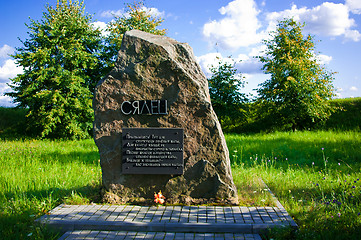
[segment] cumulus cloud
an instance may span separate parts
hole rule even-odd
[[[361,14],[361,1],[359,0],[347,0],[345,1],[346,5],[353,14]]]
[[[14,105],[12,98],[11,98],[7,96],[0,96],[0,106],[3,107],[15,107],[16,105],[15,103]]]
[[[354,86],[352,86],[352,88],[351,86],[349,90],[352,91],[358,91],[358,88]]]
[[[263,65],[259,60],[251,56],[245,55],[246,54],[241,54],[235,59],[236,61],[235,67],[240,73],[245,74],[254,74],[263,73],[262,69]]]
[[[4,46],[0,48],[0,58],[8,58],[9,56],[10,53],[11,55],[14,51],[14,49],[8,45],[5,44]]]
[[[210,53],[197,57],[196,58],[196,59],[200,66],[202,70],[205,74],[208,79],[212,74],[213,73],[209,70],[212,66],[216,66],[220,59],[223,59],[222,55],[219,53]]]
[[[12,91],[12,89],[5,83],[0,83],[0,106],[3,107],[13,107],[17,104],[14,104],[12,98],[8,97],[9,96],[4,96],[4,94]]]
[[[227,49],[234,50],[240,47],[244,47],[259,43],[262,39],[264,35],[264,32],[258,33],[261,25],[257,17],[260,11],[258,9],[254,0],[234,0],[226,6],[219,9],[220,14],[225,16],[222,19],[210,21],[203,26],[203,34],[212,46],[216,44],[222,48]]]
[[[104,18],[113,18],[115,16],[122,16],[124,14],[123,10],[109,10],[101,12],[100,16]]]
[[[333,59],[332,56],[324,55],[325,54],[320,54],[316,56],[316,58],[318,62],[318,63],[326,65],[330,63],[332,60]]]
[[[250,75],[260,73],[262,73],[262,63],[257,60],[259,59],[256,59],[251,56],[250,56],[243,54],[238,55],[236,58],[223,57],[220,53],[209,53],[196,58],[206,76],[209,77],[213,74],[212,73],[209,69],[213,66],[217,66],[219,62],[235,63],[235,69],[240,73],[245,76],[246,75]]]
[[[320,5],[313,8],[308,8],[306,7],[298,8],[294,3],[291,8],[283,11],[268,13],[266,19],[270,22],[268,30],[274,30],[276,27],[278,19],[279,20],[292,17],[297,21],[306,23],[305,30],[312,34],[318,34],[331,37],[344,36],[346,40],[358,41],[361,39],[361,35],[359,31],[351,28],[356,26],[354,19],[350,18],[349,13],[349,6],[342,4],[337,4],[329,2],[325,2]]]
[[[94,29],[98,29],[100,30],[102,35],[105,36],[109,35],[109,32],[107,30],[107,25],[106,23],[101,21],[96,21],[98,22],[93,22],[92,25]]]
[[[15,62],[15,60],[7,59],[9,60],[6,60],[3,66],[0,66],[0,83],[4,83],[9,81],[9,78],[13,78],[17,76],[17,74],[21,74],[23,72],[21,67],[18,67]]]
[[[159,17],[164,18],[165,14],[165,12],[164,11],[160,11],[156,8],[148,8],[144,6],[142,8],[143,11],[148,12],[151,16],[155,17]]]
[[[361,14],[361,0],[347,0],[346,4],[326,2],[312,8],[303,7],[299,8],[294,3],[291,8],[283,11],[265,13],[265,22],[260,22],[260,12],[254,0],[234,0],[227,5],[219,9],[222,18],[218,20],[212,20],[203,25],[202,34],[212,47],[216,45],[225,50],[236,50],[242,47],[256,46],[263,39],[269,38],[267,33],[276,29],[278,21],[283,19],[292,17],[297,21],[306,23],[305,31],[312,34],[333,37],[344,37],[345,40],[356,41],[361,41],[361,33],[355,28],[356,24],[354,19],[350,17],[350,12]],[[265,2],[262,2],[261,6],[264,6]]]

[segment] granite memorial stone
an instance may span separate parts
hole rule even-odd
[[[232,178],[228,149],[219,123],[211,104],[207,80],[196,61],[191,48],[187,44],[178,42],[165,36],[158,36],[136,30],[132,30],[124,34],[121,48],[114,68],[96,87],[93,106],[95,112],[94,129],[94,139],[99,150],[103,184],[105,189],[103,199],[108,202],[115,203],[138,202],[151,200],[155,192],[162,191],[168,203],[197,204],[215,202],[230,204],[238,204],[237,191]]]

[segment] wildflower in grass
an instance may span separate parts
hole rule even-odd
[[[337,214],[338,217],[341,217],[341,213],[339,211]]]

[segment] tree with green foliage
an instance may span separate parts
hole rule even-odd
[[[31,24],[27,25],[29,38],[22,42],[24,46],[17,48],[13,57],[19,65],[23,67],[24,72],[13,79],[10,85],[14,91],[8,94],[22,107],[28,108],[28,128],[42,137],[71,138],[83,138],[88,137],[92,127],[93,112],[91,107],[92,101],[92,91],[104,73],[102,72],[103,64],[99,59],[99,49],[102,43],[101,32],[93,28],[90,15],[84,13],[84,7],[82,2],[67,0],[58,0],[55,8],[47,6],[41,21],[31,20]]]
[[[14,98],[14,102],[19,103],[19,107],[28,108],[27,120],[28,130],[37,136],[55,138],[87,138],[91,132],[93,119],[92,98],[96,84],[113,68],[123,35],[127,30],[136,29],[156,34],[165,35],[165,30],[156,29],[164,20],[152,16],[141,3],[132,5],[128,4],[128,11],[121,17],[115,17],[115,21],[110,22],[108,26],[109,35],[104,37],[99,29],[95,29],[92,23],[92,16],[84,12],[84,6],[83,2],[68,0],[58,0],[55,7],[47,6],[41,21],[32,20],[28,27],[29,38],[22,42],[24,46],[16,49],[17,50],[13,57],[19,65],[23,67],[24,72],[13,79],[10,85],[14,92],[6,94]]]
[[[237,74],[237,70],[235,68],[235,63],[230,63],[226,61],[223,61],[218,58],[219,61],[217,65],[210,68],[212,75],[208,80],[209,84],[209,90],[212,102],[212,106],[221,122],[222,127],[225,131],[229,131],[233,129],[236,123],[242,119],[245,115],[246,111],[245,110],[246,106],[245,104],[248,100],[245,94],[240,92],[241,89],[244,88],[245,83],[244,78],[241,74]]]
[[[334,95],[335,90],[333,86],[333,73],[326,70],[324,66],[319,63],[315,54],[315,45],[313,41],[313,37],[309,35],[304,37],[302,33],[304,25],[296,22],[292,19],[286,19],[279,22],[276,31],[272,32],[270,40],[264,40],[266,47],[265,54],[259,57],[260,61],[264,64],[263,69],[265,73],[270,74],[271,78],[260,85],[258,91],[259,97],[259,101],[264,102],[269,107],[268,111],[279,124],[291,124],[293,130],[305,128],[316,122],[326,120],[334,110],[329,101]]]
[[[139,3],[126,4],[127,9],[125,13],[121,16],[114,16],[114,20],[109,22],[107,26],[107,31],[110,33],[106,39],[107,44],[106,49],[106,56],[108,60],[108,65],[111,69],[113,67],[116,60],[118,51],[120,50],[123,36],[125,32],[135,29],[151,33],[157,35],[166,35],[166,29],[156,29],[163,22],[162,18],[156,16],[152,16],[149,10],[144,6],[143,2],[137,2]]]

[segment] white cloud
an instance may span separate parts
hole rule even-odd
[[[306,23],[305,30],[312,34],[317,34],[334,37],[339,36],[343,36],[347,39],[354,41],[359,41],[361,38],[361,34],[356,30],[351,28],[356,26],[354,19],[350,18],[349,13],[349,9],[346,5],[342,4],[338,4],[327,2],[325,2],[320,5],[313,8],[309,8],[305,7],[299,8],[295,5],[292,5],[291,9],[289,9],[279,12],[272,12],[267,15],[267,20],[271,22],[269,25],[268,30],[274,30],[276,27],[277,21],[286,18],[293,17],[297,21]]]
[[[244,76],[247,75],[262,73],[262,63],[257,60],[259,59],[256,59],[247,55],[243,54],[238,55],[237,58],[234,58],[224,57],[219,53],[209,53],[196,58],[206,76],[209,77],[213,74],[212,73],[209,69],[213,66],[217,66],[219,62],[220,61],[230,63],[235,63],[235,69]]]
[[[15,62],[15,60],[7,59],[9,60],[6,60],[4,65],[2,66],[0,66],[0,83],[8,82],[9,80],[9,78],[13,78],[18,75],[16,74],[20,74],[23,72],[21,67],[18,67]]]
[[[129,17],[129,13],[128,15],[124,10],[125,9],[122,9],[118,10],[111,10],[103,11],[100,15],[101,17],[106,18],[112,18],[115,16],[120,17],[124,15],[125,17]],[[162,17],[162,19],[165,15],[165,13],[163,10],[162,12],[160,11],[156,8],[148,8],[144,6],[140,9],[150,14],[151,16],[156,17]]]
[[[100,15],[101,17],[106,18],[113,18],[114,16],[118,16],[118,17],[123,15],[124,14],[123,10],[106,10],[108,11],[103,11]]]
[[[9,56],[10,53],[11,55],[14,51],[14,49],[8,45],[5,44],[4,46],[0,48],[0,58],[8,58]]]
[[[357,14],[361,14],[361,1],[359,0],[346,0],[345,3],[346,5],[352,13]]]
[[[219,53],[209,53],[196,58],[202,70],[208,79],[212,74],[213,73],[209,70],[212,66],[216,66],[219,61],[218,59],[223,59],[222,55]]]
[[[333,57],[332,59],[332,56],[324,55],[325,54],[320,54],[316,56],[316,58],[318,62],[318,63],[327,65],[328,64],[332,61]]]
[[[5,93],[10,92],[13,90],[5,83],[0,83],[0,106],[5,107],[13,107],[17,104],[14,104],[12,98],[8,97],[9,96],[4,96]]]
[[[359,31],[355,30],[347,30],[345,33],[345,35],[346,39],[351,40],[357,42],[361,40],[361,33]]]
[[[258,9],[254,0],[234,0],[226,6],[219,9],[219,11],[224,17],[218,21],[214,20],[207,23],[203,26],[203,34],[210,44],[214,46],[216,44],[220,46],[221,48],[234,50],[240,47],[244,47],[259,43],[263,39],[264,33],[257,33],[261,26],[261,25],[257,17],[260,11]]]
[[[236,61],[235,67],[240,73],[245,74],[254,74],[263,73],[262,69],[263,65],[259,60],[251,56],[250,58],[249,56],[242,54],[241,54],[235,59]]]
[[[0,83],[0,96],[3,96],[5,93],[10,92],[12,91],[10,87],[5,83]]]
[[[160,11],[156,8],[148,8],[144,6],[143,5],[142,10],[148,13],[152,16],[155,17],[159,17],[164,18],[165,14],[165,13],[163,10],[162,12]]]
[[[11,98],[7,96],[0,96],[0,106],[3,107],[15,107],[16,105],[15,103],[14,105],[12,98]]]
[[[105,36],[109,35],[109,32],[107,30],[107,25],[106,23],[101,21],[96,21],[98,22],[93,22],[92,24],[94,29],[97,29],[98,28],[101,32],[102,35]]]
[[[349,90],[352,91],[358,91],[358,88],[354,86],[352,86],[352,88],[351,86]]]

